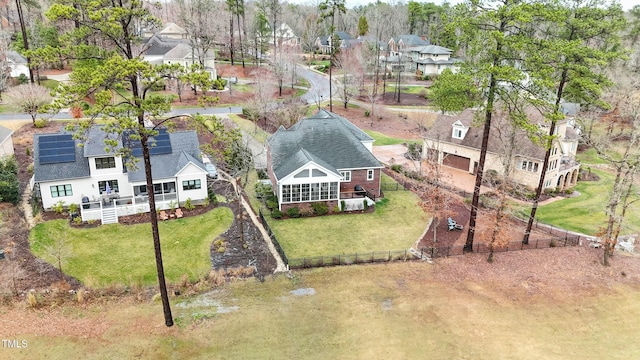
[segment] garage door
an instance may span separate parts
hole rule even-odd
[[[446,153],[444,153],[443,164],[444,165],[463,170],[468,171],[469,171],[470,165],[470,159],[468,158],[452,154]]]

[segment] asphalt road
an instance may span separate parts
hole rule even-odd
[[[311,70],[303,66],[298,65],[298,74],[306,79],[310,84],[308,92],[300,97],[308,104],[312,104],[323,101],[329,99],[329,82],[328,78],[324,75],[317,72]]]

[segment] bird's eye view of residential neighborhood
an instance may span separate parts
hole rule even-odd
[[[0,3],[0,359],[322,359],[639,359],[640,284],[640,6],[629,0],[455,0],[451,2],[334,0],[166,0],[162,1],[14,0]]]

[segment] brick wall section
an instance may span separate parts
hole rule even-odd
[[[356,185],[359,185],[373,194],[377,197],[381,196],[380,195],[380,179],[381,169],[374,169],[374,176],[373,180],[367,180],[367,169],[360,170],[351,170],[351,182],[340,182],[340,192],[353,192]]]
[[[313,202],[302,202],[300,203],[290,203],[282,204],[282,209],[281,211],[286,214],[286,212],[288,208],[297,207],[301,210],[306,207]],[[328,200],[317,201],[319,202],[323,202],[327,204],[330,213],[333,211],[334,207],[338,206],[338,201],[336,200],[326,201]]]

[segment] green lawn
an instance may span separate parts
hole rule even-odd
[[[570,230],[592,235],[596,234],[600,228],[606,225],[605,207],[608,201],[614,177],[613,175],[599,170],[590,170],[599,176],[600,180],[596,182],[588,181],[580,181],[574,189],[580,193],[579,196],[563,199],[544,206],[540,207],[537,212],[536,218],[542,222]],[[637,204],[627,212],[625,222],[626,225],[623,230],[623,234],[636,233],[640,231],[640,214],[638,211],[640,208]]]
[[[369,130],[364,130],[365,134],[366,133],[374,139],[374,146],[392,145],[408,143],[422,143],[418,140],[410,140],[391,137],[375,131]]]
[[[63,267],[65,273],[77,278],[86,285],[97,287],[118,284],[154,285],[157,281],[153,244],[150,224],[129,225],[111,224],[88,229],[71,228],[66,220],[56,220],[39,224],[33,229],[30,239],[32,253],[57,266],[56,259],[45,251],[45,246],[52,243],[54,239],[63,239],[70,255]],[[166,277],[169,282],[178,282],[185,273],[192,281],[207,273],[211,266],[209,251],[211,242],[231,225],[233,218],[232,212],[227,207],[220,207],[202,215],[163,222],[159,223]]]
[[[45,79],[47,80],[42,80],[40,81],[41,85],[47,88],[48,89],[53,90],[57,88],[59,84],[59,81],[51,79]]]
[[[384,193],[386,198],[376,205],[375,213],[361,214],[362,213],[280,220],[268,220],[270,225],[282,247],[289,258],[298,258],[324,255],[345,254],[363,252],[401,250],[409,248],[418,238],[426,226],[427,216],[417,205],[418,198],[411,191],[388,191]]]
[[[401,84],[400,87],[401,93],[412,94],[422,94],[427,95],[429,90],[428,89],[428,88],[424,86],[420,86],[404,85]],[[392,82],[387,84],[388,87],[395,88],[395,83]]]
[[[577,160],[584,164],[588,166],[589,164],[593,165],[594,164],[608,164],[608,162],[599,157],[597,153],[594,148],[589,148],[588,150],[582,151],[577,154]],[[620,158],[622,157],[617,154],[616,158]]]

